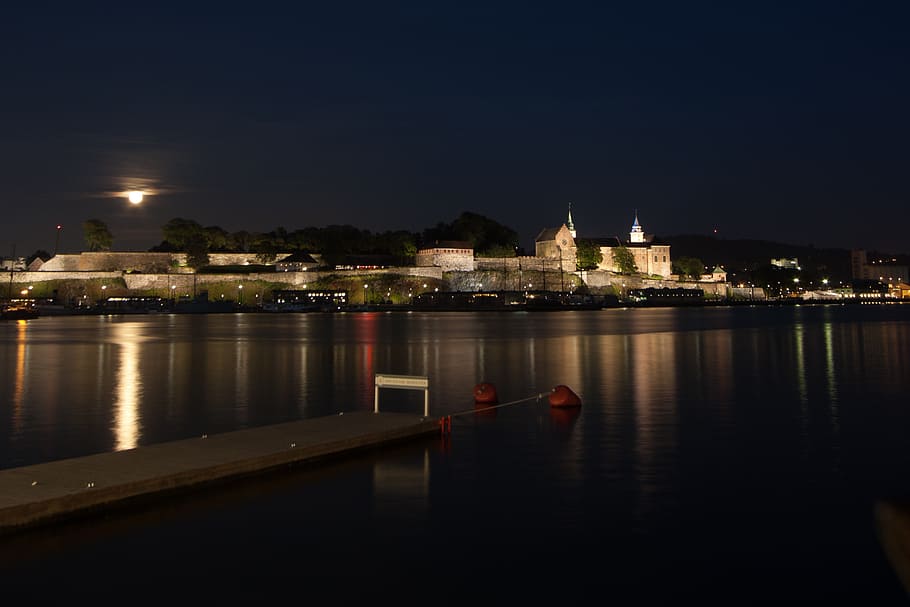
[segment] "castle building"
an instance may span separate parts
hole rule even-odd
[[[559,260],[560,267],[565,271],[575,272],[577,264],[577,248],[573,234],[566,223],[557,228],[547,228],[542,230],[535,239],[535,256],[541,258]]]
[[[613,253],[616,248],[625,247],[632,253],[638,273],[650,276],[659,276],[663,278],[670,278],[671,271],[670,245],[655,239],[654,235],[645,233],[639,221],[636,209],[633,223],[629,235],[629,239],[625,242],[621,242],[618,238],[608,239],[593,239],[594,244],[599,245],[603,260],[598,265],[598,269],[614,272],[620,272],[619,266],[614,262]]]
[[[440,267],[445,271],[473,271],[475,267],[474,250],[470,242],[463,241],[437,241],[432,245],[421,249],[417,251],[415,263],[417,267]]]

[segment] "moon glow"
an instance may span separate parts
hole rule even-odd
[[[128,193],[128,199],[130,203],[135,204],[140,204],[143,200],[143,193],[140,191],[132,191]]]

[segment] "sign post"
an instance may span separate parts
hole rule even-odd
[[[428,417],[428,378],[423,376],[393,375],[385,374],[376,374],[375,378],[374,397],[374,413],[379,413],[379,388],[389,388],[419,390],[423,390],[424,394],[424,417]]]

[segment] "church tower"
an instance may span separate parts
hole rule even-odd
[[[573,239],[577,238],[576,237],[576,231],[573,220],[571,210],[571,203],[569,203],[568,214],[566,225]]]
[[[630,243],[644,243],[644,234],[639,222],[636,208],[634,221],[630,233]]]

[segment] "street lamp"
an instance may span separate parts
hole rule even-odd
[[[56,227],[56,236],[54,252],[54,256],[56,256],[58,251],[60,235],[60,233],[62,229],[62,225],[58,224]]]
[[[557,246],[557,250],[559,251],[560,275],[560,291],[561,293],[565,291],[563,265],[563,252],[561,247]]]
[[[238,291],[239,295],[238,297],[239,301],[238,303],[242,306],[242,300],[243,286],[241,283],[238,287]]]
[[[365,306],[367,302],[367,294],[368,284],[365,283],[363,286],[364,290],[363,302]]]

